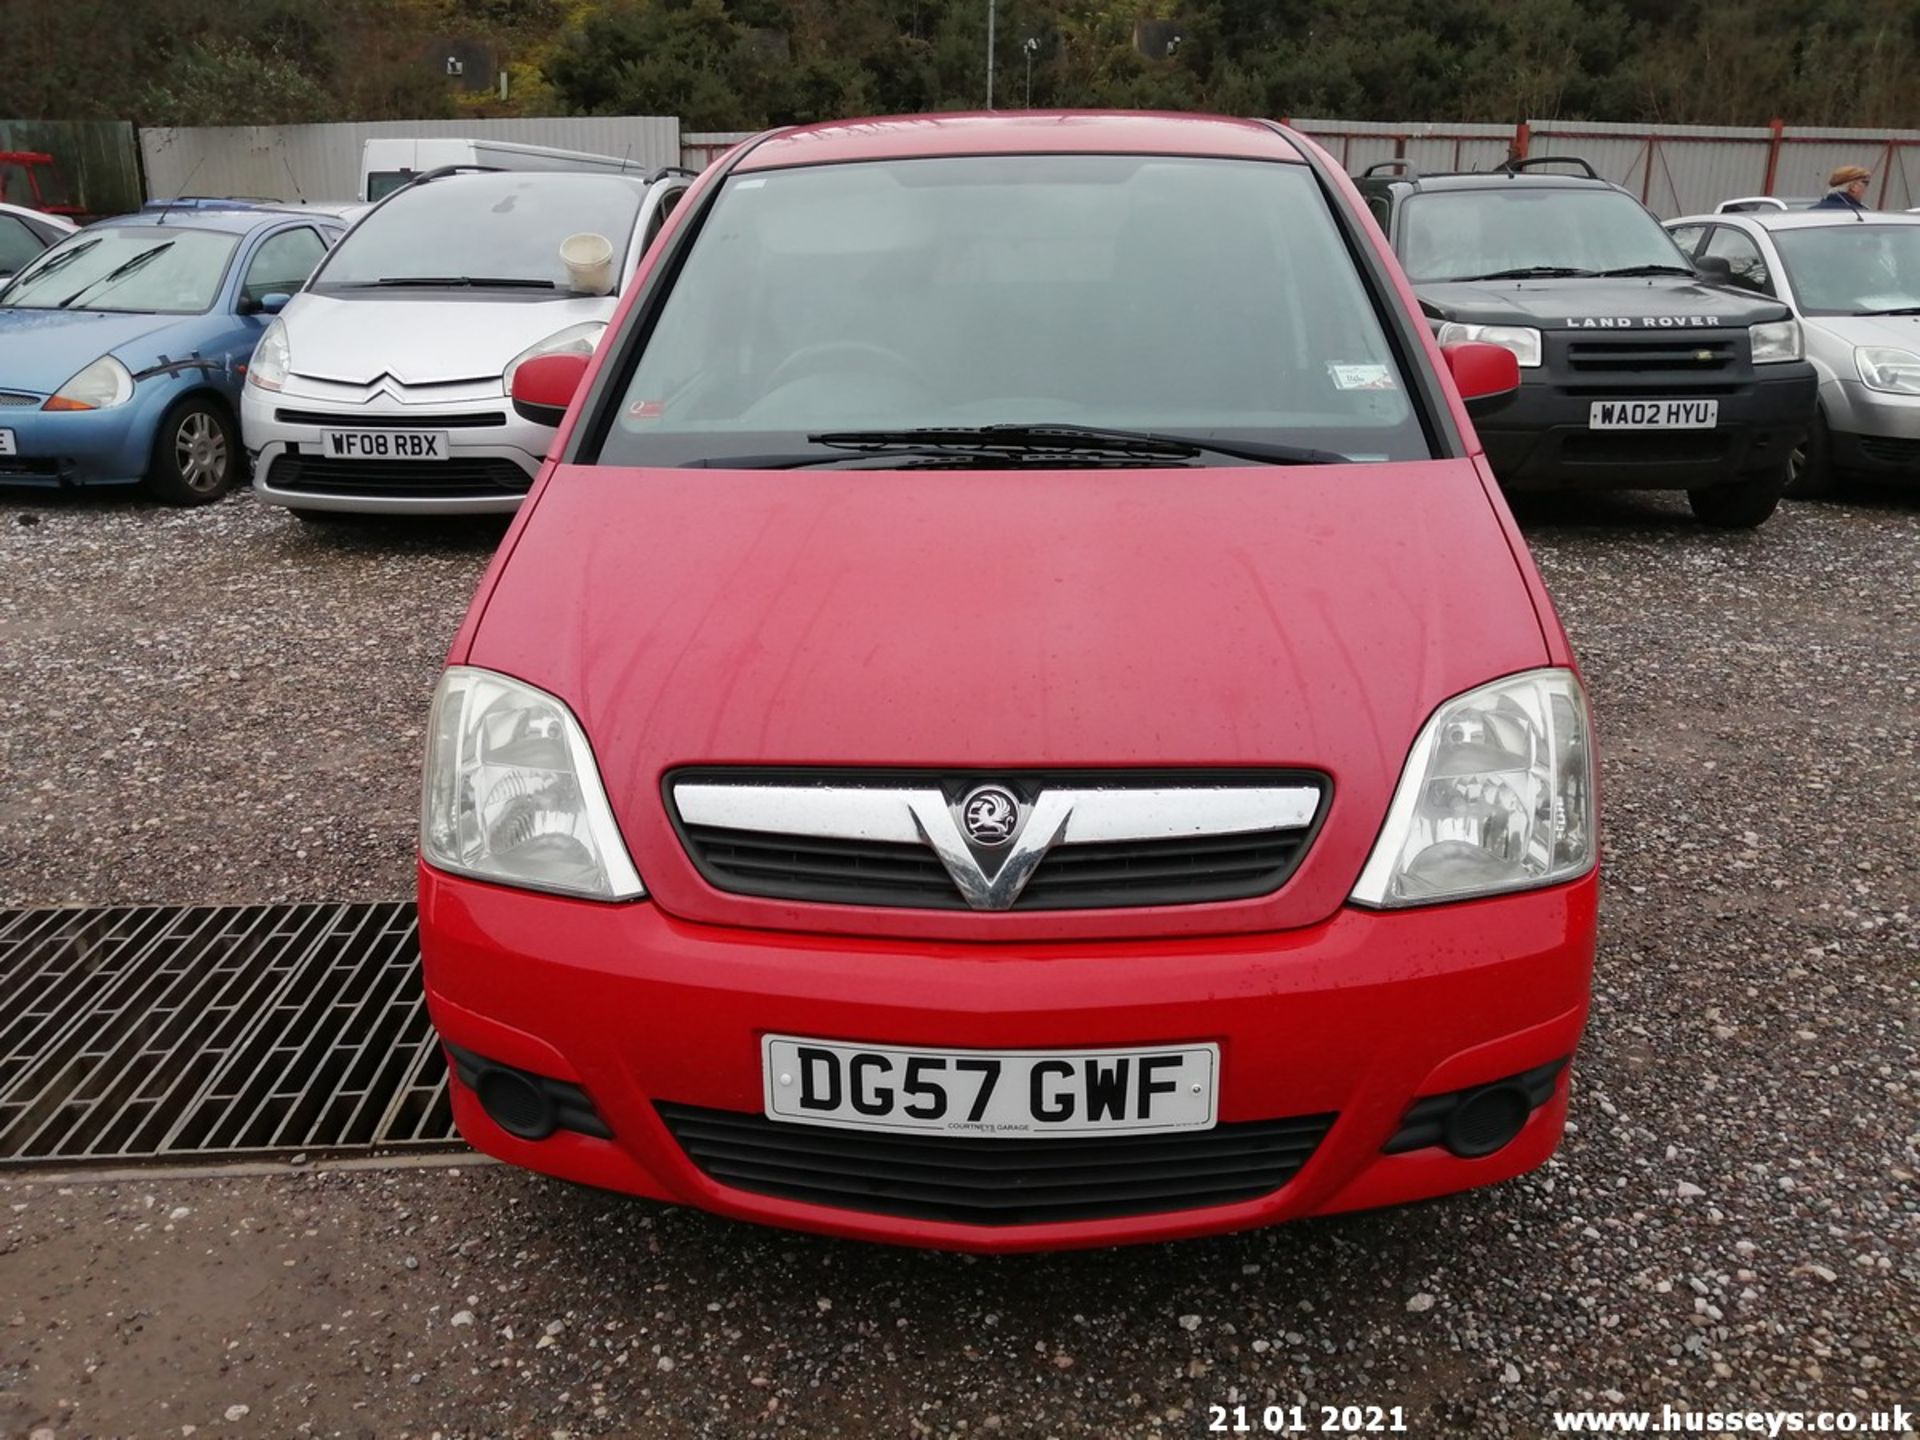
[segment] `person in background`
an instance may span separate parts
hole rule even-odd
[[[1865,201],[1871,171],[1858,165],[1844,165],[1833,171],[1829,179],[1829,193],[1813,207],[1863,211],[1869,208]]]

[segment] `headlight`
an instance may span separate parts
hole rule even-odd
[[[1773,363],[1798,360],[1803,356],[1802,333],[1798,320],[1789,319],[1783,321],[1761,324],[1750,327],[1752,359],[1754,364]]]
[[[43,409],[53,411],[85,411],[109,408],[123,404],[132,398],[135,381],[126,366],[111,356],[103,356],[74,375],[43,405]]]
[[[276,315],[262,335],[248,365],[247,383],[278,392],[283,386],[290,371],[290,346],[284,320]]]
[[[1500,680],[1449,700],[1429,720],[1412,748],[1379,838],[1351,896],[1356,903],[1382,907],[1409,906],[1553,884],[1584,874],[1595,863],[1595,807],[1586,700],[1577,680],[1568,669],[1542,669]]]
[[[423,859],[439,868],[503,884],[606,900],[627,900],[645,893],[620,836],[585,736],[566,705],[543,691],[493,672],[453,666],[442,677],[432,706],[423,790],[421,840]]]
[[[1447,321],[1438,329],[1437,342],[1442,346],[1466,343],[1482,343],[1500,346],[1513,352],[1521,368],[1538,368],[1542,363],[1542,335],[1539,330],[1527,327],[1467,324]]]
[[[1886,393],[1920,395],[1920,355],[1903,349],[1880,347],[1862,347],[1855,350],[1856,368],[1861,380],[1868,388]]]
[[[515,356],[507,365],[503,373],[503,386],[510,392],[514,375],[520,365],[528,360],[542,356],[564,353],[574,353],[591,356],[608,325],[602,321],[591,321],[574,325],[553,334]]]

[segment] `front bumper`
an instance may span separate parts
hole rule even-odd
[[[916,943],[738,930],[679,921],[648,901],[613,906],[537,895],[449,876],[420,868],[420,928],[429,1012],[449,1046],[584,1090],[611,1138],[565,1129],[539,1140],[520,1139],[492,1121],[466,1085],[453,1084],[454,1118],[476,1149],[542,1172],[760,1222],[847,1237],[978,1251],[1013,1251],[1171,1239],[1409,1201],[1507,1179],[1541,1165],[1558,1144],[1567,1107],[1564,1071],[1512,1142],[1485,1157],[1467,1160],[1436,1146],[1384,1154],[1415,1100],[1486,1084],[1570,1057],[1586,1021],[1595,929],[1597,876],[1544,891],[1395,913],[1344,909],[1319,926],[1262,935],[1149,941],[1019,944]],[[961,1048],[1087,1048],[1213,1041],[1220,1046],[1220,1123],[1331,1115],[1330,1126],[1299,1172],[1271,1193],[1233,1203],[1111,1218],[991,1226],[893,1215],[760,1193],[709,1177],[680,1147],[656,1105],[761,1114],[761,1035],[771,1032],[873,1044]]]
[[[1820,401],[1828,423],[1833,463],[1840,469],[1894,477],[1920,478],[1920,396],[1904,396],[1871,390],[1857,381],[1831,381],[1821,387]]]
[[[1755,472],[1783,467],[1805,433],[1815,408],[1817,378],[1810,364],[1795,362],[1758,367],[1754,380],[1699,391],[1679,382],[1666,387],[1650,375],[1632,377],[1635,398],[1716,399],[1719,423],[1711,430],[1594,431],[1587,427],[1597,386],[1569,384],[1549,373],[1536,378],[1527,372],[1515,397],[1474,425],[1497,477],[1506,488],[1518,490],[1609,489],[1697,489],[1723,484]]]
[[[48,411],[20,405],[0,405],[0,429],[12,432],[14,453],[0,456],[0,484],[48,487],[72,485],[140,483],[150,464],[157,411],[138,397],[132,402],[100,411]]]
[[[509,513],[517,509],[538,472],[554,431],[519,418],[504,395],[493,393],[404,404],[380,392],[364,398],[345,397],[355,387],[327,386],[332,393],[273,392],[249,385],[242,396],[242,431],[253,465],[255,492],[267,502],[305,510],[386,514],[450,514]],[[323,453],[323,432],[334,428],[345,430],[444,429],[450,442],[446,461],[332,460]]]

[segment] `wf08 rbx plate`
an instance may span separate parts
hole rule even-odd
[[[328,430],[322,432],[322,453],[329,459],[412,460],[446,460],[450,456],[450,432],[406,429],[370,430]]]
[[[861,1130],[997,1137],[1168,1132],[1211,1128],[1216,1123],[1219,1050],[1216,1044],[1052,1051],[932,1049],[866,1046],[771,1035],[763,1037],[765,1114],[773,1120]]]

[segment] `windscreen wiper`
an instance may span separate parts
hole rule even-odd
[[[1600,276],[1621,278],[1670,274],[1697,277],[1701,272],[1689,267],[1658,263],[1654,263],[1608,269],[1597,272]]]
[[[1593,277],[1597,272],[1588,269],[1559,266],[1540,265],[1514,268],[1481,274],[1451,277],[1451,283],[1508,279]]]
[[[1046,468],[1071,469],[1096,468],[1139,468],[1144,456],[1132,450],[1117,451],[1099,445],[1031,451],[973,445],[963,447],[903,446],[707,457],[681,462],[679,467],[748,470],[781,470],[834,467],[897,470],[921,469]],[[1168,468],[1184,468],[1196,462],[1188,456],[1154,453],[1154,464]]]
[[[370,283],[382,287],[458,288],[507,288],[558,289],[556,282],[543,279],[512,277],[486,277],[452,276],[426,277],[401,276],[380,278]]]
[[[159,254],[172,248],[176,242],[172,240],[167,240],[134,255],[117,267],[83,286],[77,291],[58,302],[56,308],[67,309],[87,293],[129,275]]]
[[[1101,452],[1125,456],[1190,460],[1205,453],[1268,464],[1347,464],[1347,456],[1326,450],[1248,441],[1222,442],[1198,435],[1053,423],[1043,424],[1010,423],[973,427],[939,427],[815,433],[807,437],[810,443],[866,453],[885,452],[898,448],[984,451],[1038,455],[1054,452]]]
[[[98,237],[94,237],[77,244],[72,248],[46,261],[30,276],[26,278],[26,284],[30,286],[45,277],[55,273],[101,244],[102,240]]]
[[[1908,306],[1861,311],[1857,313],[1863,316],[1903,316],[1920,315],[1920,305]]]

